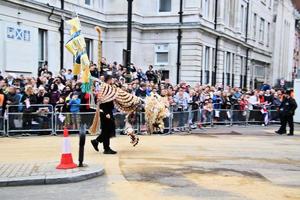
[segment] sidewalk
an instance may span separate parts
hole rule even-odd
[[[57,170],[56,167],[57,163],[51,162],[45,162],[37,163],[31,162],[33,163],[12,163],[0,164],[0,187],[7,186],[33,185],[50,184],[56,184],[76,182],[85,180],[102,175],[104,171],[103,167],[95,165],[91,165],[86,167],[66,170]]]
[[[212,127],[204,127],[200,129],[195,129],[190,132],[193,134],[197,134],[218,135],[255,135],[259,136],[276,135],[275,131],[279,129],[280,125],[277,125],[273,124],[275,125],[263,126],[258,125],[244,126],[239,125],[227,126],[223,126],[219,125]],[[295,136],[300,135],[300,124],[295,124],[294,131]],[[287,126],[287,131],[289,131],[289,129]]]

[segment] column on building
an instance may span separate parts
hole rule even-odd
[[[224,42],[221,38],[219,41],[219,47],[217,55],[217,72],[216,83],[219,84],[223,84],[224,82]]]
[[[225,20],[224,16],[225,12],[225,1],[227,0],[218,0],[218,7],[217,18],[218,30],[223,31],[224,31]]]
[[[195,31],[191,32],[186,32],[185,30],[183,37],[182,45],[181,50],[181,64],[180,79],[187,82],[191,84],[195,84],[201,82],[201,78],[202,56],[202,45],[199,39],[199,33]]]
[[[236,87],[240,87],[241,73],[242,72],[241,65],[241,55],[240,57],[241,53],[240,55],[241,51],[239,46],[237,49],[237,53],[234,60],[235,63],[234,68],[234,80],[233,85]]]

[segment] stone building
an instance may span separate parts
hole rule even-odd
[[[293,43],[283,42],[287,40],[283,35],[289,35],[290,40],[294,34],[292,21],[295,16],[290,13],[293,9],[291,2],[284,4],[279,0],[183,0],[183,6],[182,23],[179,23],[180,0],[155,0],[149,1],[133,0],[132,61],[136,66],[145,69],[151,64],[158,70],[162,71],[164,78],[168,78],[175,84],[179,74],[179,80],[184,80],[192,84],[198,83],[209,84],[222,84],[245,87],[258,87],[262,82],[276,83],[277,79],[290,80],[292,71],[284,70],[284,65],[292,65],[293,53]],[[7,0],[0,2],[0,67],[2,71],[19,73],[36,74],[38,66],[47,60],[51,71],[58,72],[61,65],[68,69],[72,67],[73,58],[65,49],[61,52],[60,41],[66,42],[69,38],[69,26],[62,27],[61,22],[77,15],[81,18],[83,33],[86,39],[88,55],[92,61],[97,62],[97,50],[98,38],[94,28],[98,24],[103,30],[102,40],[103,54],[110,62],[116,61],[122,64],[123,56],[123,49],[126,49],[127,7],[127,0],[64,0],[63,10],[60,0]],[[180,58],[180,66],[177,62],[178,52],[178,28],[182,31]],[[289,50],[283,52],[279,43]],[[278,30],[287,31],[278,36]],[[288,25],[279,23],[286,20]]]

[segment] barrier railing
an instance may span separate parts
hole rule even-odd
[[[91,109],[81,109],[85,106],[89,106],[86,104],[79,104],[80,112],[62,112],[62,105],[58,105],[54,107],[51,105],[30,105],[29,107],[25,105],[11,105],[7,106],[7,114],[1,117],[0,115],[0,133],[5,134],[32,133],[47,134],[61,132],[65,126],[71,131],[79,131],[81,125],[86,124],[88,128],[92,124],[95,110]],[[260,110],[247,110],[213,109],[215,110],[200,109],[184,111],[173,111],[170,108],[170,115],[164,120],[165,128],[164,133],[171,133],[177,131],[189,131],[194,128],[207,127],[222,125],[228,126],[235,125],[257,125],[279,123],[279,116],[277,110],[270,110],[266,113],[264,113]],[[143,133],[147,132],[145,113],[141,112],[136,115],[133,127],[138,133]],[[126,114],[118,113],[116,112],[114,115],[117,133],[122,133],[125,126],[125,120]],[[67,110],[69,109],[67,105]]]
[[[6,135],[5,126],[5,118],[3,114],[3,110],[4,109],[0,108],[0,114],[1,112],[0,119],[0,134],[2,135]]]
[[[12,133],[30,133],[34,132],[45,133],[45,134],[50,133],[54,131],[54,124],[53,115],[54,111],[52,105],[27,105],[29,106],[23,105],[9,105],[8,104],[7,109],[6,134],[10,135]],[[3,119],[3,125],[5,121]]]

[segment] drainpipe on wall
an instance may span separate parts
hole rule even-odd
[[[217,81],[217,69],[218,67],[217,62],[217,58],[219,45],[219,41],[220,37],[218,35],[216,39],[215,55],[214,70],[214,74],[212,82],[212,85],[216,85]],[[215,5],[215,14],[214,25],[214,29],[217,30],[217,20],[218,4],[218,0],[216,0]]]
[[[64,67],[64,21],[62,17],[61,19],[59,31],[60,33],[60,69],[63,69]],[[64,11],[64,0],[61,0],[61,9],[63,13]]]
[[[248,70],[248,66],[249,54],[249,50],[251,49],[247,48],[246,53],[246,58],[245,73],[244,88],[247,88]],[[246,26],[245,41],[247,45],[248,42],[248,34],[249,18],[249,10],[250,0],[248,0],[247,5],[247,11],[246,22]]]
[[[177,53],[177,83],[178,85],[180,81],[180,77],[181,61],[181,45],[182,35],[182,31],[181,27],[183,23],[183,0],[180,0],[180,11],[178,12],[179,16],[179,24],[177,40],[178,44]]]
[[[246,58],[245,73],[244,88],[247,88],[247,84],[248,74],[248,67],[249,53],[249,49],[250,51],[249,47],[246,52]]]

